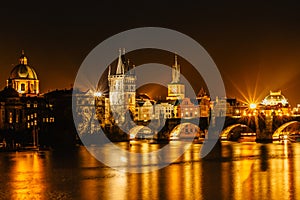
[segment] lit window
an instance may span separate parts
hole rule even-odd
[[[12,116],[12,112],[10,112],[9,115],[9,123],[12,123],[13,121]]]
[[[30,115],[28,115],[27,118],[27,120],[30,120]]]
[[[30,128],[30,123],[28,122],[27,124],[27,128]]]
[[[37,118],[37,113],[34,113],[34,118]]]

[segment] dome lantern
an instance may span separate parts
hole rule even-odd
[[[26,65],[27,65],[28,61],[27,63],[28,60],[26,56],[25,55],[24,50],[22,50],[22,53],[19,60],[20,61],[19,64]]]

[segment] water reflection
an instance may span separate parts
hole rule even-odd
[[[13,159],[14,163],[11,167],[9,172],[10,176],[10,182],[9,187],[10,185],[11,195],[12,199],[25,199],[29,195],[35,199],[41,199],[45,198],[44,196],[45,190],[45,186],[41,180],[45,179],[45,175],[44,166],[45,162],[40,162],[39,153],[25,154],[21,153],[17,153]]]
[[[296,199],[300,197],[300,144],[283,143],[279,144],[231,143],[223,143],[220,149],[222,157],[208,160],[200,160],[199,155],[201,144],[195,144],[181,157],[174,163],[165,168],[147,173],[135,174],[123,173],[105,166],[90,155],[83,147],[70,151],[32,152],[0,153],[0,199],[7,199]],[[128,150],[132,151],[159,150],[159,146],[143,144]],[[149,157],[142,161],[143,167],[148,168]],[[179,151],[173,145],[174,152]],[[172,154],[164,156],[169,158]]]

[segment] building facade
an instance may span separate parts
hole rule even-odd
[[[7,81],[7,85],[0,93],[0,140],[6,147],[13,148],[27,145],[38,146],[39,142],[45,144],[45,140],[46,138],[45,133],[49,131],[54,122],[53,107],[43,96],[39,95],[39,81],[36,73],[34,69],[28,65],[27,58],[22,51],[19,65],[15,66],[11,72]]]
[[[134,66],[129,66],[129,61],[125,59],[125,49],[122,53],[120,48],[116,71],[115,73],[111,73],[111,66],[109,66],[108,78],[109,92],[109,103],[110,109],[113,114],[114,119],[116,123],[121,124],[125,123],[126,120],[125,117],[126,112],[129,111],[134,114],[135,110],[136,99],[135,101],[136,93],[136,77],[134,71]]]

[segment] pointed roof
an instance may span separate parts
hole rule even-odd
[[[124,64],[122,60],[122,52],[120,48],[119,50],[119,54],[117,66],[116,74],[124,74]]]
[[[180,81],[180,65],[178,63],[177,59],[177,55],[175,52],[175,61],[173,66],[172,67],[172,83],[179,83]]]

